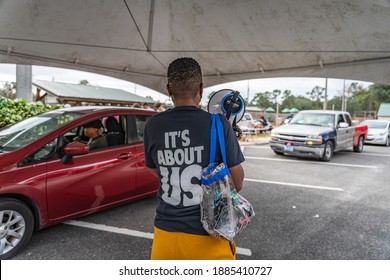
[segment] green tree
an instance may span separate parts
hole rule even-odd
[[[259,107],[264,108],[270,107],[274,107],[275,104],[271,101],[274,97],[273,98],[273,93],[267,91],[265,92],[256,93],[254,96],[254,97],[250,103],[250,105]]]
[[[300,110],[320,109],[318,104],[315,102],[306,97],[299,95],[300,96],[296,96],[293,100],[293,103],[288,107],[290,108],[295,107]]]
[[[287,108],[292,109],[290,108],[297,107],[299,109],[296,103],[297,103],[297,96],[291,94],[291,91],[287,90],[283,92],[283,100],[281,106],[283,108]]]
[[[342,98],[341,96],[334,96],[332,99],[328,100],[328,102],[327,106],[329,110],[341,110]]]
[[[381,103],[390,103],[390,85],[386,85],[374,84],[370,86],[369,86],[368,90],[374,93],[374,95],[378,102],[378,108]]]
[[[376,111],[378,110],[381,103],[390,103],[390,86],[388,85],[373,84],[368,87],[368,89],[364,89],[357,91],[353,93],[353,99],[354,97],[362,109],[360,110],[371,111]]]
[[[282,97],[283,101],[287,99],[292,96],[293,96],[291,92],[291,90],[286,90],[282,93]]]
[[[315,86],[311,91],[306,93],[307,97],[313,101],[320,102],[324,99],[324,96],[325,88],[319,86]]]
[[[30,103],[23,99],[14,99],[14,100],[3,97],[0,96],[0,128],[9,124],[13,124],[26,118],[40,114],[44,112],[50,111],[54,109],[62,108],[62,105],[46,105],[41,102],[34,102]]]
[[[281,90],[277,89],[274,89],[272,93],[271,92],[271,97],[274,102],[273,103],[275,107],[277,102],[278,104],[279,98],[282,94]]]

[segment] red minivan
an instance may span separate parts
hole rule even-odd
[[[0,259],[7,259],[13,256],[27,244],[34,230],[38,230],[72,218],[88,214],[129,201],[156,195],[159,184],[158,179],[149,171],[144,162],[143,137],[143,128],[148,118],[155,114],[153,111],[120,107],[96,107],[75,107],[56,110],[32,117],[0,130],[0,214],[1,218],[0,237]],[[106,138],[107,146],[90,151],[84,131],[83,125],[98,120],[103,125],[98,131]]]

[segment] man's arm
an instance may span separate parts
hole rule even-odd
[[[231,174],[232,179],[238,193],[242,188],[243,186],[244,175],[244,171],[241,165],[241,164],[236,165],[236,166],[229,168],[229,170]]]

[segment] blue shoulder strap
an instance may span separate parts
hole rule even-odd
[[[217,144],[217,140],[216,138],[218,133],[219,146],[224,164],[227,168],[226,155],[225,140],[224,136],[222,123],[218,114],[212,114],[211,118],[212,120],[211,128],[210,145],[210,158],[209,163],[214,163],[216,154]]]
[[[211,117],[211,121],[210,140],[210,152],[209,163],[214,163],[216,154],[216,116],[217,116],[216,114],[212,114]]]

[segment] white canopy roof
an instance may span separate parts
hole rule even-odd
[[[0,63],[10,63],[52,66],[88,71],[135,82],[159,91],[164,91],[166,71],[168,64],[177,57],[190,56],[199,61],[202,67],[206,86],[245,79],[277,77],[318,77],[341,78],[390,84],[390,0],[242,0],[81,0],[1,0],[0,5]]]

